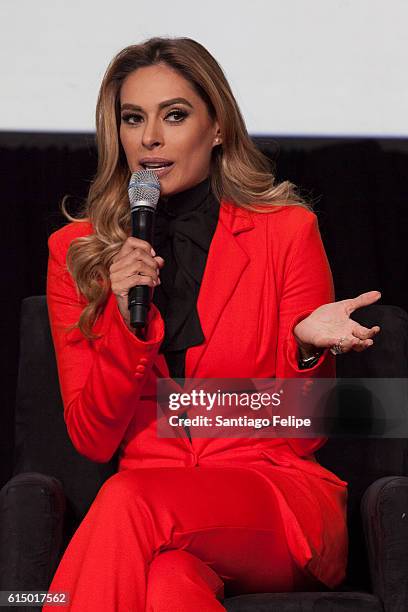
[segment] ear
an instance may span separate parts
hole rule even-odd
[[[214,135],[213,146],[216,146],[222,144],[221,130],[220,129],[218,122],[216,121],[214,125]]]

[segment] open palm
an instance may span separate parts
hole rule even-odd
[[[367,329],[349,317],[357,309],[375,302],[381,297],[381,293],[377,291],[370,291],[353,298],[343,300],[323,305],[319,307],[297,325],[294,330],[295,337],[299,345],[305,348],[315,347],[322,348],[329,348],[341,342],[342,352],[355,351],[363,351],[374,343],[372,339],[380,330],[379,325]]]

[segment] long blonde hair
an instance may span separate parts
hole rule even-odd
[[[140,44],[126,47],[115,56],[108,66],[100,88],[96,110],[96,139],[98,154],[98,167],[82,210],[75,219],[67,212],[65,203],[67,196],[62,200],[62,212],[70,221],[91,222],[94,233],[74,240],[69,247],[67,255],[67,266],[79,290],[88,301],[76,325],[87,338],[93,339],[92,327],[106,302],[110,291],[109,268],[113,259],[130,233],[131,219],[127,188],[131,174],[119,136],[120,122],[120,91],[122,83],[128,75],[139,68],[160,63],[167,64],[187,80],[205,103],[210,117],[218,120],[223,145],[213,147],[210,169],[210,179],[213,192],[219,201],[224,199],[240,207],[257,212],[269,212],[270,206],[297,205],[310,208],[309,204],[297,194],[295,187],[289,180],[276,184],[269,159],[258,149],[249,136],[240,110],[221,67],[208,51],[199,43],[189,38],[170,38],[154,37]]]

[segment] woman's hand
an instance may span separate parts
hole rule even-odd
[[[294,328],[294,333],[296,340],[303,355],[307,356],[312,353],[318,348],[329,348],[339,344],[341,339],[341,352],[345,353],[351,350],[361,352],[373,344],[373,338],[380,330],[380,326],[374,326],[370,328],[366,328],[350,318],[351,313],[361,307],[369,305],[375,302],[381,297],[381,293],[377,291],[370,291],[353,298],[323,305],[314,311]]]
[[[112,291],[116,297],[119,309],[130,330],[130,314],[128,308],[128,296],[129,290],[137,285],[147,285],[154,287],[160,284],[159,273],[164,264],[163,258],[157,256],[149,243],[141,239],[133,237],[128,237],[124,242],[119,252],[114,256],[109,271]]]

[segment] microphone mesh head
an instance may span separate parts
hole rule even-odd
[[[160,183],[157,176],[153,170],[141,170],[133,173],[130,179],[128,189],[131,211],[137,206],[140,206],[142,201],[144,206],[148,206],[155,210],[160,196]]]

